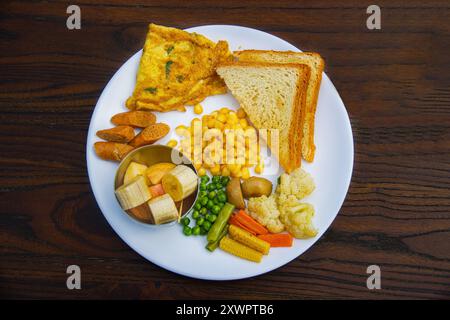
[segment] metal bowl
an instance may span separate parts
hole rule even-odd
[[[178,165],[181,164],[188,166],[198,175],[197,171],[190,160],[180,152],[177,150],[168,146],[162,145],[148,145],[136,149],[129,153],[120,163],[115,175],[114,190],[123,184],[124,175],[129,164],[133,161],[149,166],[161,162],[170,162]],[[196,190],[189,196],[182,200],[183,204],[181,216],[184,217],[192,210],[195,203],[199,192],[199,183]],[[143,221],[126,210],[123,210],[128,216],[137,221],[148,226],[152,226],[156,227],[173,225],[177,222],[175,221],[157,225],[144,220]],[[176,203],[178,211],[181,202]]]

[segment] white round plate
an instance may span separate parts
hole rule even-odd
[[[206,241],[205,237],[196,236],[184,237],[180,225],[164,228],[150,228],[135,221],[123,213],[114,195],[113,181],[118,164],[98,158],[93,149],[93,143],[99,140],[95,134],[97,130],[111,127],[110,119],[114,114],[126,111],[124,104],[133,91],[141,50],[134,55],[117,71],[100,96],[91,119],[87,141],[87,164],[90,183],[97,202],[106,219],[119,236],[135,251],[150,261],[163,268],[189,277],[212,280],[229,280],[246,278],[259,275],[275,269],[298,257],[316,242],[332,223],[341,207],[346,195],[350,182],[353,164],[353,138],[349,119],[344,105],[330,79],[324,73],[321,85],[316,116],[315,139],[317,149],[314,162],[310,164],[303,161],[302,167],[313,176],[317,188],[305,201],[314,205],[315,211],[314,223],[320,232],[316,237],[304,240],[295,240],[292,248],[273,248],[268,256],[264,256],[262,263],[253,263],[230,255],[220,250],[211,253],[205,249]],[[261,31],[244,27],[223,25],[213,25],[190,28],[187,31],[200,33],[214,41],[227,40],[231,50],[253,49],[301,51],[282,39]],[[158,121],[169,124],[172,130],[167,136],[158,142],[162,144],[175,137],[173,130],[177,125],[188,124],[196,116],[191,107],[184,113],[175,111],[166,113],[156,113]],[[238,104],[229,92],[228,94],[209,97],[202,103],[205,114],[225,106],[237,109]],[[275,182],[277,175],[267,177]]]

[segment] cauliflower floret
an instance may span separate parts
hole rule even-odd
[[[315,229],[312,223],[312,218],[314,215],[314,208],[311,204],[305,203],[300,203],[296,200],[294,204],[295,197],[289,195],[287,201],[280,207],[280,219],[284,224],[287,231],[296,238],[306,238],[313,237],[317,235],[317,229]]]
[[[299,199],[299,200],[307,196],[312,193],[315,188],[315,185],[313,179],[310,174],[300,168],[299,168],[288,174],[284,173],[280,176],[279,183],[277,187],[276,192],[280,195],[293,195]]]
[[[267,196],[263,195],[263,196],[256,198],[250,198],[248,202],[248,206],[249,214],[260,223],[266,227],[271,233],[278,233],[284,231],[284,227],[283,223],[279,220],[280,213],[277,207],[276,199],[275,195]]]
[[[268,197],[264,196],[256,198],[250,198],[248,204],[249,214],[260,223],[265,226],[272,233],[277,233],[281,232],[285,229],[296,238],[307,238],[316,236],[317,232],[312,223],[312,219],[314,215],[314,208],[311,204],[305,203],[300,203],[299,200],[311,194],[315,188],[314,182],[310,174],[299,168],[295,170],[290,174],[285,173],[280,176],[280,180],[275,193]]]

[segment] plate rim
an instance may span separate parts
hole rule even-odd
[[[138,247],[132,246],[128,240],[114,227],[114,223],[105,215],[103,205],[97,200],[98,196],[93,187],[92,178],[92,171],[90,163],[90,151],[89,153],[91,132],[94,126],[93,119],[99,111],[98,105],[105,98],[104,94],[107,88],[109,88],[124,66],[135,56],[142,53],[142,48],[129,57],[115,72],[107,83],[98,99],[91,116],[87,133],[86,142],[86,160],[89,182],[89,186],[94,196],[96,202],[102,214],[116,234],[134,251],[149,262],[174,274],[180,275],[195,279],[218,281],[227,281],[245,279],[259,276],[277,269],[288,264],[302,255],[318,242],[325,233],[332,225],[340,211],[347,196],[353,174],[354,160],[354,143],[352,127],[349,115],[341,97],[334,84],[324,71],[321,77],[327,79],[338,100],[340,112],[343,112],[344,118],[344,124],[347,129],[347,138],[351,143],[349,144],[350,150],[350,160],[348,164],[348,170],[349,174],[346,178],[346,190],[339,202],[338,208],[327,228],[319,232],[315,241],[305,247],[303,252],[289,260],[274,264],[262,271],[257,271],[253,273],[230,277],[214,277],[193,275],[183,270],[178,270],[162,262],[156,262],[147,257],[146,253]],[[264,31],[244,26],[221,24],[216,24],[212,25],[203,25],[190,27],[182,30],[193,32],[198,32],[192,29],[205,28],[223,28],[244,29],[281,40],[283,43],[293,48],[292,51],[302,51],[290,43],[283,39]]]

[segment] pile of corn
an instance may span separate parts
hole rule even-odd
[[[259,174],[263,172],[263,163],[260,158],[260,152],[256,129],[248,123],[244,110],[240,109],[235,112],[227,108],[222,108],[209,114],[192,120],[189,127],[181,125],[174,130],[180,136],[185,138],[181,140],[178,149],[193,161],[196,168],[200,176],[205,175],[209,170],[212,175],[238,177],[247,180],[250,176],[249,168],[255,167],[255,172]],[[241,129],[245,132],[246,136],[240,138],[234,137],[233,154],[229,148],[228,153],[233,156],[227,157],[227,146],[230,148],[231,141],[227,144],[227,136],[228,129],[237,130]],[[203,109],[200,104],[194,107],[194,112],[198,114],[202,113]],[[221,154],[211,154],[206,151],[213,149],[213,143],[216,150],[221,150]],[[199,138],[194,135],[195,131],[201,129],[201,133]],[[169,141],[169,145],[174,146],[175,143]],[[215,138],[220,135],[224,138]],[[234,159],[234,161],[229,161],[229,159]]]

